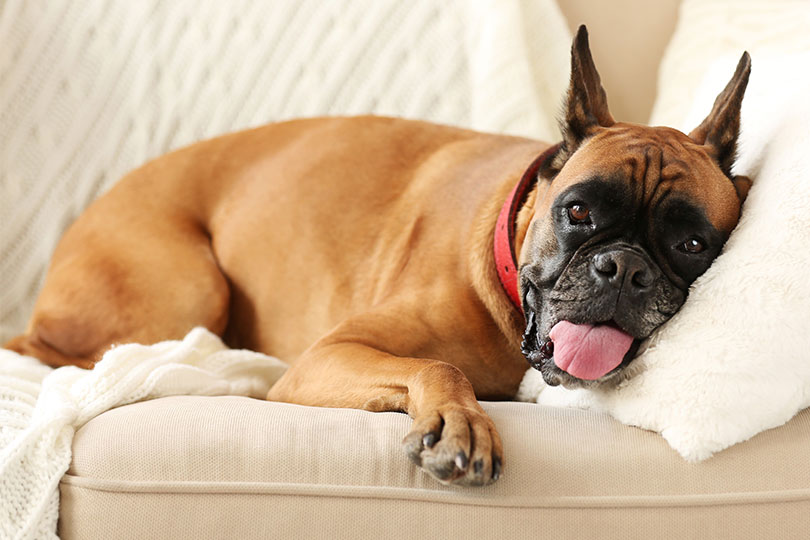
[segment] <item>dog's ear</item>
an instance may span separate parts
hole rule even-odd
[[[732,178],[732,182],[741,203],[745,201],[752,184],[752,181],[749,177],[741,175],[737,175]]]
[[[717,97],[711,111],[701,124],[690,133],[689,137],[699,144],[704,145],[707,151],[715,160],[726,175],[734,180],[731,171],[736,155],[736,150],[740,127],[740,112],[743,98],[749,79],[751,67],[751,61],[748,53],[744,52],[731,79],[725,88]],[[741,199],[747,194],[747,188],[750,184],[750,179],[744,189],[737,188],[738,193],[743,192]]]
[[[588,32],[585,25],[581,25],[572,44],[570,81],[563,108],[563,116],[560,123],[563,139],[560,149],[545,171],[541,171],[542,176],[553,177],[580,145],[584,139],[593,134],[597,127],[608,127],[616,123],[608,109],[606,93],[602,85],[589,48]]]

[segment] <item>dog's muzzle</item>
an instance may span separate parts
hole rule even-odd
[[[541,372],[548,384],[563,384],[567,386],[590,386],[611,379],[632,361],[642,340],[665,319],[658,309],[661,292],[660,281],[665,279],[661,270],[642,249],[621,241],[576,254],[551,288],[541,290],[530,276],[538,274],[527,269],[523,282],[525,294],[523,304],[526,322],[521,349],[530,365]]]

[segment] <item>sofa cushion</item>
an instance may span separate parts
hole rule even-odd
[[[64,538],[254,538],[321,537],[328,538],[499,537],[610,538],[760,537],[801,538],[810,527],[810,469],[805,464],[810,451],[810,410],[800,414],[782,428],[765,432],[701,464],[687,464],[656,434],[622,425],[604,414],[521,403],[484,403],[504,438],[506,460],[503,478],[491,486],[479,489],[446,487],[431,479],[406,459],[399,445],[411,422],[404,414],[308,407],[234,397],[171,397],[120,407],[96,417],[75,434],[73,464],[61,484],[60,535]]]

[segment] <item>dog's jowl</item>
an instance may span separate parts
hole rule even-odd
[[[741,102],[751,66],[747,53],[704,122],[688,135],[672,129],[614,122],[582,27],[573,42],[570,85],[561,122],[562,140],[555,144],[398,119],[372,117],[312,119],[280,123],[203,142],[159,158],[126,176],[81,215],[60,240],[26,332],[5,346],[54,366],[75,365],[90,369],[113,343],[150,343],[183,337],[194,326],[205,326],[234,347],[254,349],[281,358],[291,366],[267,398],[309,405],[407,412],[413,419],[412,431],[403,439],[407,456],[433,476],[446,483],[481,485],[499,479],[505,456],[497,430],[476,399],[510,399],[515,393],[529,361],[551,385],[590,386],[618,381],[643,340],[682,306],[690,283],[708,268],[737,222],[750,181],[732,174]]]

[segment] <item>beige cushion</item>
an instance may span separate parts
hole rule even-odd
[[[581,23],[588,26],[591,50],[604,87],[607,93],[610,110],[616,120],[630,122],[647,123],[656,93],[656,84],[659,62],[674,31],[680,0],[615,0],[598,2],[593,0],[557,0],[573,33]]]
[[[573,409],[559,409],[520,403],[485,403],[485,408],[499,427],[507,452],[503,479],[483,489],[443,487],[407,461],[399,445],[411,422],[404,414],[305,407],[240,398],[173,397],[122,407],[96,417],[75,434],[73,465],[61,483],[60,535],[64,538],[412,538],[426,536],[433,538],[664,538],[805,538],[810,527],[810,411],[803,412],[783,427],[766,432],[701,464],[687,464],[656,434],[622,425],[605,415]]]

